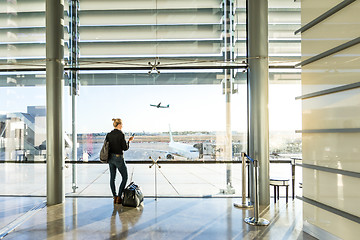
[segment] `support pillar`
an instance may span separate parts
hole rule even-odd
[[[64,33],[63,35],[64,23],[64,4],[63,0],[46,0],[46,107],[47,111],[46,115],[47,143],[47,205],[54,205],[64,202],[65,197],[64,190],[64,178],[63,174],[64,166],[64,141],[62,123],[62,104],[63,88],[64,82],[63,77]]]
[[[79,0],[69,0],[69,15],[70,21],[69,25],[70,29],[69,40],[69,65],[73,68],[78,68],[78,62],[79,50],[78,46],[79,36],[79,19],[78,14],[79,4]],[[76,97],[78,94],[79,88],[78,71],[74,69],[70,71],[70,92],[72,99],[72,159],[74,162],[77,161],[77,135],[76,112],[77,101]],[[78,188],[77,183],[77,164],[73,163],[72,166],[72,188],[74,194]]]
[[[234,10],[233,12],[234,6],[233,0],[223,0],[224,32],[223,31],[224,43],[224,48],[223,53],[225,62],[228,63],[234,62]],[[233,92],[233,69],[224,69],[224,91],[226,103],[226,135],[224,156],[226,161],[232,161],[232,138],[231,115],[231,96]],[[220,190],[226,194],[234,194],[235,190],[232,185],[232,173],[231,164],[226,164],[226,189]]]
[[[258,160],[259,166],[259,203],[261,207],[267,207],[270,203],[269,176],[269,128],[268,105],[268,0],[247,0],[247,47],[248,69],[248,150],[248,155],[254,159]],[[250,187],[250,197],[254,195],[254,189]],[[254,202],[253,197],[250,200]],[[253,179],[251,175],[249,179]]]

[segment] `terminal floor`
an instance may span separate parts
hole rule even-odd
[[[272,200],[269,208],[260,216],[270,221],[269,226],[251,226],[244,222],[244,218],[253,216],[253,210],[235,208],[232,204],[241,202],[240,198],[157,198],[145,198],[143,206],[136,208],[124,207],[120,205],[114,205],[110,197],[67,197],[64,203],[52,206],[46,206],[45,197],[0,197],[0,228],[1,234],[9,232],[3,239],[134,239],[222,239],[315,239],[302,231],[302,202],[296,199],[286,204],[285,198],[281,198],[275,205]]]

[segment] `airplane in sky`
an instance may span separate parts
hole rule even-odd
[[[169,108],[169,104],[165,106],[166,105],[162,106],[161,103],[160,101],[160,103],[156,105],[150,104],[150,106],[158,108]]]

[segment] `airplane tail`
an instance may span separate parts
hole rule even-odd
[[[173,138],[170,125],[169,123],[169,132],[170,138],[170,142],[173,142]]]

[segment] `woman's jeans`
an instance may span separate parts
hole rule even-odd
[[[120,198],[125,187],[128,177],[127,168],[124,159],[123,155],[115,154],[110,154],[109,164],[110,174],[110,186],[113,196],[120,196]],[[119,189],[118,195],[116,193],[115,184],[116,172],[116,168],[121,173],[122,179]]]

